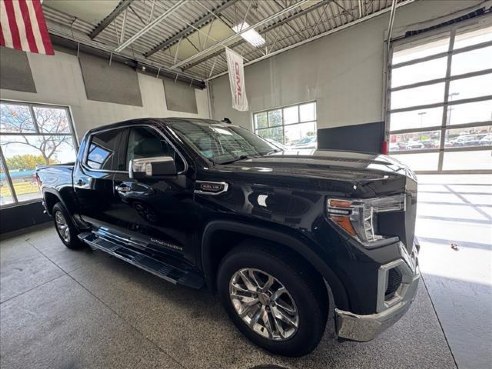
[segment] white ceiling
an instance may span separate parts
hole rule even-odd
[[[59,11],[63,12],[90,23],[97,24],[115,9],[119,2],[119,0],[44,0],[43,4]]]

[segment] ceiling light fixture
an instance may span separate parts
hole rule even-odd
[[[255,47],[259,47],[265,44],[265,40],[255,29],[251,29],[245,32],[241,33],[244,30],[248,29],[251,26],[246,22],[242,22],[237,25],[232,27],[233,31],[237,33],[238,34],[250,44]]]

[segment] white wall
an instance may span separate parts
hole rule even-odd
[[[218,119],[229,117],[235,123],[252,129],[252,113],[267,109],[313,100],[317,101],[318,128],[324,128],[380,121],[383,119],[383,88],[385,33],[388,27],[389,13],[380,16],[254,64],[245,68],[246,91],[250,105],[250,112],[239,112],[231,109],[231,94],[227,75],[210,81],[209,92],[211,94],[213,118]],[[397,9],[394,28],[397,33],[406,26],[448,15],[460,10],[479,4],[481,0],[421,0]]]
[[[69,106],[72,112],[75,129],[79,138],[89,129],[110,123],[134,118],[147,117],[194,117],[209,118],[207,90],[194,89],[197,101],[198,115],[167,110],[163,81],[148,75],[137,73],[142,97],[143,107],[87,100],[81,71],[78,59],[73,55],[57,51],[55,56],[49,56],[27,53],[37,93],[30,93],[0,89],[0,98],[5,99],[54,104]]]

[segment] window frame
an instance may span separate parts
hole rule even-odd
[[[82,165],[86,170],[99,172],[110,173],[119,172],[113,169],[108,169],[94,168],[89,165],[89,161],[94,162],[93,160],[89,160],[89,156],[93,139],[95,135],[105,132],[112,131],[110,130],[103,130],[99,131],[92,132],[87,138],[87,142],[83,158]],[[124,133],[123,131],[116,133],[117,137],[116,145],[117,147],[120,143],[121,138]],[[115,156],[114,154],[111,159],[111,168],[113,168],[113,163]],[[115,152],[116,154],[116,149]]]
[[[316,139],[317,135],[318,126],[317,122],[318,118],[317,109],[317,100],[312,100],[294,104],[286,105],[254,112],[252,114],[252,131],[257,135],[261,137],[258,132],[264,130],[271,129],[275,129],[282,128],[282,140],[281,144],[285,146],[285,127],[289,127],[304,124],[311,123],[315,123]],[[264,128],[256,128],[255,116],[259,114],[266,113],[267,119],[267,124],[269,124],[269,113],[280,109],[282,122],[278,125]],[[314,109],[315,115],[314,120],[301,121],[301,111],[300,107],[303,105],[312,104],[314,103]],[[285,124],[284,115],[284,109],[290,108],[297,107],[298,122],[292,123]]]
[[[455,170],[449,170],[443,169],[444,157],[446,152],[492,150],[492,145],[465,147],[445,147],[447,130],[488,126],[492,126],[492,119],[483,121],[454,124],[449,124],[449,108],[458,105],[475,102],[492,101],[492,94],[470,98],[456,99],[451,99],[449,94],[451,82],[468,78],[492,74],[492,68],[452,75],[452,62],[453,56],[466,52],[481,49],[492,46],[492,41],[487,41],[454,49],[454,44],[456,36],[492,26],[492,16],[486,15],[420,34],[392,42],[387,57],[384,96],[384,110],[386,125],[386,137],[389,143],[390,135],[436,131],[440,131],[439,146],[435,148],[414,149],[403,151],[392,151],[388,154],[400,155],[426,153],[439,153],[438,165],[436,170],[416,170],[416,173],[435,174],[490,174],[492,170],[485,169]],[[447,65],[444,77],[407,84],[391,88],[391,74],[393,69],[412,65],[426,61],[439,59],[446,57]],[[409,106],[395,109],[391,109],[391,92],[406,90],[417,87],[433,85],[438,83],[444,83],[444,95],[441,101],[437,103]],[[441,124],[416,128],[397,129],[391,130],[391,114],[395,113],[416,111],[442,107]],[[392,64],[393,56],[396,51],[404,50],[438,40],[442,38],[449,38],[447,51],[409,60],[403,62]]]
[[[75,154],[76,156],[79,149],[79,142],[75,131],[72,113],[70,106],[46,103],[31,102],[25,101],[4,99],[0,99],[0,103],[11,105],[26,106],[30,113],[34,127],[34,132],[1,132],[1,136],[71,136],[74,147]],[[40,130],[34,110],[35,107],[42,108],[46,108],[61,109],[65,110],[68,121],[69,132],[65,133],[44,133]],[[42,196],[39,198],[20,201],[17,196],[4,153],[2,148],[0,145],[0,160],[4,169],[7,185],[13,200],[13,202],[9,204],[1,205],[0,209],[4,209],[26,204],[42,201]]]
[[[86,143],[81,165],[85,170],[92,171],[108,173],[117,173],[128,174],[129,171],[114,170],[98,169],[91,168],[86,165],[90,143],[93,135],[99,133],[114,130],[118,130],[122,131],[119,133],[124,141],[122,144],[117,146],[123,146],[125,151],[124,156],[126,161],[126,156],[128,147],[129,133],[129,129],[136,127],[144,127],[151,128],[164,138],[167,142],[176,152],[184,163],[184,169],[176,174],[179,175],[184,174],[188,171],[189,165],[187,161],[183,155],[173,142],[163,132],[152,125],[147,123],[140,123],[138,124],[126,124],[122,126],[106,128],[102,128],[91,132],[87,139],[87,145]],[[121,153],[116,153],[118,158]],[[123,132],[128,129],[127,133]]]

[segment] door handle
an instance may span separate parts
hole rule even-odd
[[[116,191],[122,193],[126,193],[131,191],[131,187],[125,184],[123,184],[115,187]]]

